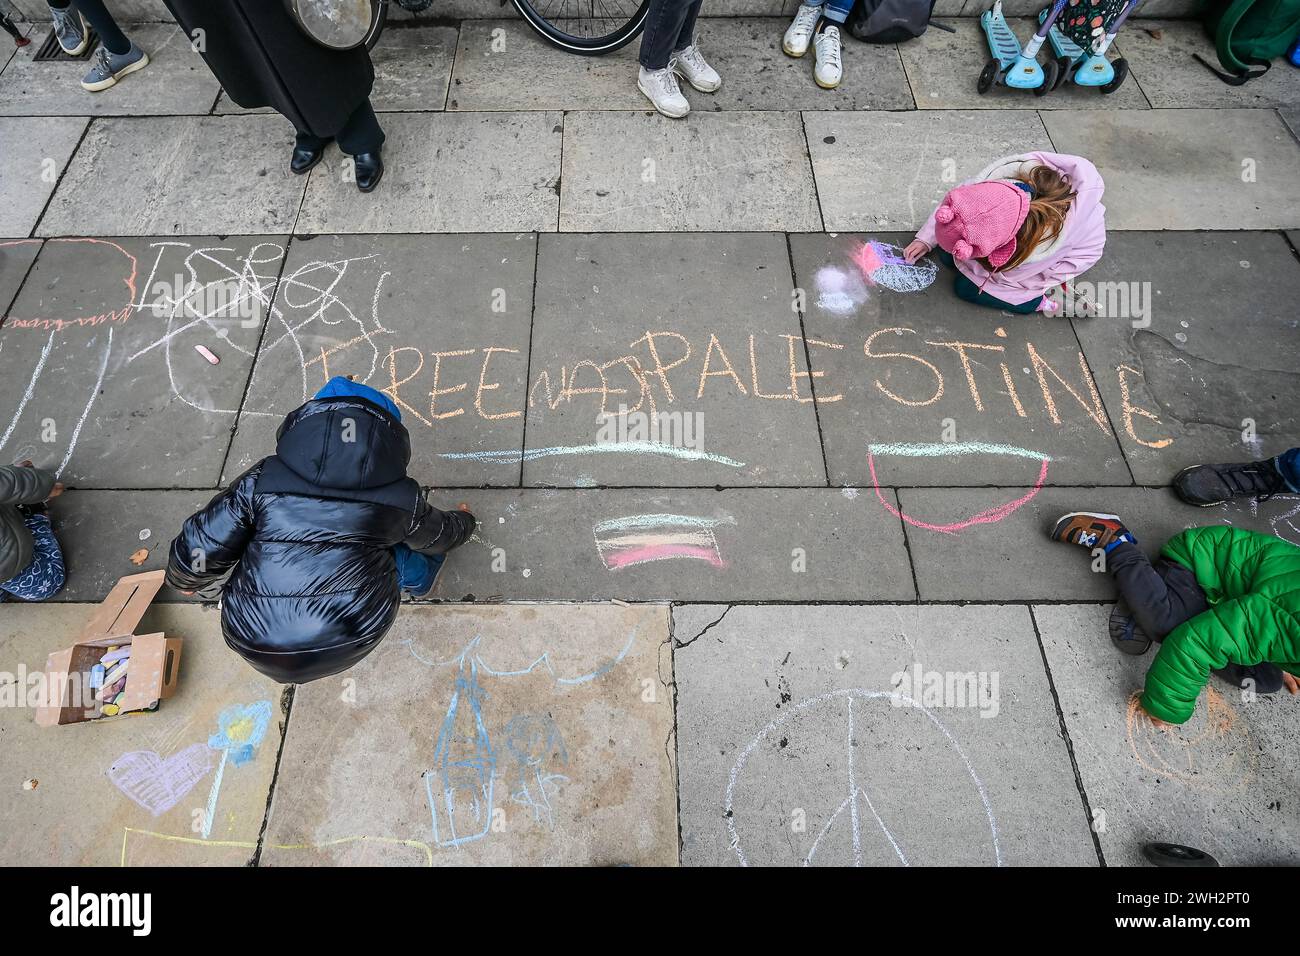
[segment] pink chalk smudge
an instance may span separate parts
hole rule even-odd
[[[718,568],[725,568],[725,563],[716,550],[711,548],[688,545],[668,544],[637,548],[609,555],[605,560],[610,569],[618,569],[638,564],[677,558],[685,558],[703,560]]]
[[[964,520],[947,524],[933,524],[911,517],[888,502],[883,495],[877,476],[873,454],[868,450],[868,462],[871,479],[877,498],[885,509],[908,524],[917,527],[942,533],[953,534],[975,525],[995,523],[1004,519],[1034,498],[1044,485],[1049,463],[1045,458],[1042,462],[1039,475],[1034,485],[1027,494],[1016,500],[984,510]]]

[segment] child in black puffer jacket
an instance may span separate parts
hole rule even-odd
[[[194,591],[211,585],[230,573],[222,588],[222,627],[227,643],[259,671],[282,683],[299,683],[341,672],[373,650],[396,619],[402,589],[420,597],[431,588],[445,553],[469,539],[476,525],[473,516],[463,511],[444,512],[428,505],[417,482],[406,475],[411,443],[396,406],[381,392],[336,376],[312,399],[288,415],[278,431],[276,453],[253,466],[201,511],[189,517],[171,546],[167,582],[180,590]]]

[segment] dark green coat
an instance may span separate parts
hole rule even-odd
[[[1149,714],[1172,723],[1182,723],[1192,715],[1198,694],[1208,681],[1210,672],[1230,662],[1246,666],[1268,661],[1293,674],[1300,675],[1300,547],[1273,536],[1227,526],[1211,526],[1187,530],[1167,541],[1161,555],[1192,570],[1211,607],[1178,627],[1166,637],[1147,674],[1142,706]]]

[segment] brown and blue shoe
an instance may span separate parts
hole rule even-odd
[[[1085,512],[1064,514],[1058,519],[1050,533],[1051,540],[1078,545],[1089,549],[1106,548],[1112,544],[1124,541],[1134,543],[1135,539],[1123,524],[1117,515]]]

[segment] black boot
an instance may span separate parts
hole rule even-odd
[[[380,151],[376,149],[376,151],[358,154],[354,156],[355,182],[360,192],[367,193],[373,191],[383,177],[384,167]]]
[[[313,147],[295,145],[291,155],[290,170],[295,174],[301,175],[308,172],[322,160],[325,149],[324,145]]]
[[[1256,498],[1264,500],[1287,489],[1286,483],[1271,460],[1248,462],[1198,465],[1183,469],[1174,478],[1172,483],[1175,493],[1186,503],[1202,507],[1210,507],[1235,498]]]

